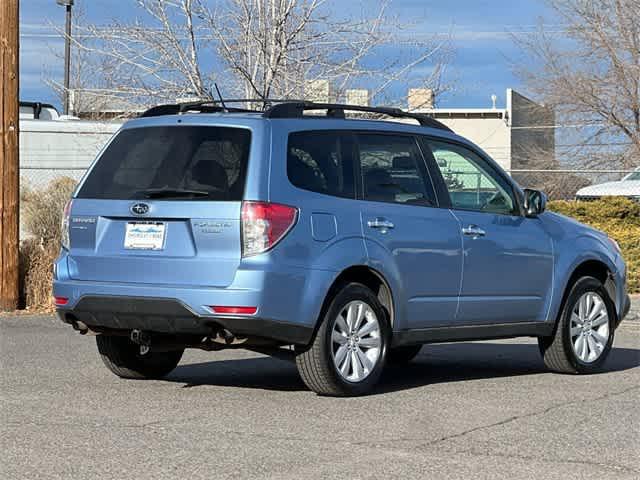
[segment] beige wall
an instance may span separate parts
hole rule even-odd
[[[554,126],[555,118],[553,110],[534,102],[509,88],[506,93],[506,109],[427,109],[422,111],[430,114],[449,127],[456,133],[474,142],[506,170],[517,169],[554,168],[556,164],[555,155],[555,128],[534,128]]]
[[[20,153],[21,157],[20,176],[32,186],[36,187],[43,186],[54,178],[61,176],[68,176],[78,179],[91,164],[100,150],[120,127],[121,123],[94,122],[84,121],[68,121],[20,120]]]
[[[505,169],[511,169],[511,136],[510,129],[503,118],[474,117],[462,118],[453,118],[442,115],[435,115],[437,119],[449,127],[457,134],[466,138],[476,144]]]

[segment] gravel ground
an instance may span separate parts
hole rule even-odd
[[[78,335],[51,316],[0,318],[0,479],[48,479],[133,478],[137,480],[175,478],[455,478],[491,479],[640,478],[640,323],[626,321],[617,332],[615,345],[605,373],[585,377],[551,374],[544,370],[534,341],[525,339],[426,346],[411,366],[387,371],[376,394],[361,398],[341,399],[318,397],[305,388],[291,364],[243,351],[208,352],[188,351],[180,365],[165,381],[124,381],[109,373],[98,358],[93,338]]]

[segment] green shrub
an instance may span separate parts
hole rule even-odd
[[[572,217],[581,222],[592,226],[605,232],[619,244],[628,268],[628,288],[630,293],[640,293],[640,203],[628,199],[617,197],[611,197],[601,200],[588,202],[568,201],[556,201],[550,202],[548,208],[559,213]]]

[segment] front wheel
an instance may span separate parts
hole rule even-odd
[[[539,338],[539,345],[545,365],[551,370],[561,373],[592,373],[599,370],[604,363],[612,348],[614,337],[614,331],[613,326],[616,313],[613,303],[601,282],[593,277],[582,277],[574,284],[566,300],[552,336]]]
[[[96,339],[97,347],[103,362],[108,369],[119,377],[129,379],[159,379],[170,373],[178,364],[185,349],[170,351],[160,351],[156,352],[143,348],[132,342],[126,336],[117,336],[97,335]]]
[[[345,396],[363,395],[373,389],[379,378],[384,365],[390,333],[386,312],[373,292],[363,284],[351,283],[343,287],[333,299],[323,318],[312,344],[296,356],[296,363],[300,374],[305,384],[313,391],[322,395]]]

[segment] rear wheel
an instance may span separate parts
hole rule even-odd
[[[351,396],[364,394],[370,391],[378,381],[384,365],[389,337],[389,325],[386,312],[372,291],[362,284],[350,283],[343,287],[332,301],[324,317],[312,344],[296,356],[296,362],[300,375],[307,386],[315,392],[322,395]]]
[[[407,346],[396,347],[394,348],[390,348],[387,357],[387,364],[392,365],[405,365],[412,361],[419,353],[423,345],[409,345]]]
[[[163,351],[155,352],[132,342],[126,336],[114,336],[98,335],[96,339],[98,350],[103,362],[109,370],[121,378],[134,379],[157,379],[165,376],[175,369],[183,355],[184,349],[169,351]]]
[[[553,336],[539,338],[539,345],[545,364],[550,370],[562,373],[591,373],[599,370],[604,363],[611,350],[614,338],[614,329],[615,309],[613,303],[601,282],[593,277],[583,277],[578,280],[571,289],[556,325]]]

